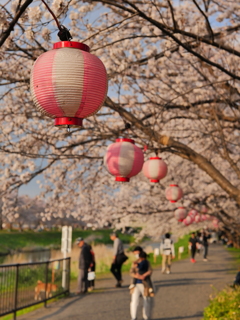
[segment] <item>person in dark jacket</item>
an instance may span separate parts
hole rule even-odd
[[[89,272],[94,272],[95,274],[96,264],[95,259],[95,255],[93,250],[91,246],[90,247],[90,251],[92,255],[92,262],[89,269]],[[94,289],[95,283],[95,279],[91,279],[93,280],[88,280],[88,291],[92,291]]]
[[[77,294],[86,293],[88,292],[88,270],[91,266],[92,264],[92,260],[91,247],[86,243],[85,243],[83,238],[78,238],[77,240],[77,244],[81,249],[79,257],[79,267],[78,286],[78,290]]]
[[[195,255],[196,253],[198,240],[194,231],[191,235],[191,236],[189,240],[189,244],[191,248],[191,262],[194,263],[196,262],[195,257]]]
[[[208,235],[208,232],[204,230],[202,234],[202,242],[204,249],[203,261],[207,261],[208,252],[208,248],[209,244],[208,242],[211,237],[209,233]]]

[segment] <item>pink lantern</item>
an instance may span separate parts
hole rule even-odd
[[[182,198],[183,194],[183,192],[181,188],[176,184],[171,184],[166,190],[166,197],[170,202],[174,203],[178,201],[178,200]]]
[[[186,211],[185,207],[177,207],[179,208],[175,210],[174,214],[176,219],[180,222],[181,222],[186,218],[187,214],[187,209]]]
[[[214,218],[212,222],[212,223],[214,227],[214,228],[218,228],[219,226],[219,220],[216,218]]]
[[[207,217],[204,213],[202,216],[202,221],[206,221],[207,219]]]
[[[198,214],[196,214],[194,218],[194,222],[198,223],[202,221],[202,219],[200,215]]]
[[[194,218],[198,213],[198,211],[194,209],[191,209],[188,214],[190,216]]]
[[[183,223],[185,226],[189,226],[193,221],[193,218],[191,216],[187,216],[183,221]]]
[[[55,119],[55,126],[82,126],[82,122],[83,118],[89,117],[98,112],[105,100],[107,93],[107,75],[105,67],[99,58],[89,53],[89,47],[83,43],[67,41],[62,41],[54,44],[53,49],[42,54],[36,61],[32,69],[30,83],[31,92],[34,103],[39,111],[47,116]]]
[[[206,216],[206,220],[211,220],[211,216],[208,214],[204,215]]]
[[[166,176],[168,169],[166,164],[161,158],[157,157],[150,157],[150,159],[145,162],[143,166],[143,173],[150,181],[155,183],[159,182],[159,180],[164,178]]]
[[[123,138],[121,139],[116,139],[116,142],[108,146],[106,154],[104,160],[105,165],[108,171],[111,175],[116,176],[116,181],[127,182],[131,179],[130,178],[136,175],[141,171],[143,164],[144,160],[144,156],[142,150],[134,144],[134,140],[130,139]]]

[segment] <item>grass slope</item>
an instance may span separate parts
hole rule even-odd
[[[42,247],[59,249],[61,245],[61,231],[49,231],[35,232],[31,231],[17,232],[12,232],[0,231],[0,253],[5,253],[10,251],[8,250],[20,250],[27,247]],[[109,244],[113,244],[109,237],[112,230],[98,230],[94,231],[90,230],[73,230],[73,242],[79,237],[87,238],[91,237],[96,245],[98,243]],[[120,239],[125,243],[130,243],[134,240],[133,236],[128,235],[124,234],[120,234]]]

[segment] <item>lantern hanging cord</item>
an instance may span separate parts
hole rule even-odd
[[[58,38],[59,37],[61,41],[69,41],[73,38],[72,37],[69,31],[65,26],[61,25],[60,24],[57,18],[46,2],[43,0],[41,0],[44,4],[54,19],[56,23],[59,30],[58,34]]]

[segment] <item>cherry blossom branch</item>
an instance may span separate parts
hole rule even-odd
[[[240,204],[240,191],[228,181],[216,167],[212,163],[189,147],[180,142],[176,141],[169,136],[161,135],[149,127],[146,127],[143,123],[127,110],[122,108],[114,102],[108,97],[106,101],[106,105],[110,108],[116,111],[123,117],[128,121],[132,123],[132,125],[139,129],[143,132],[148,136],[150,140],[153,140],[159,144],[173,148],[177,150],[179,156],[190,161],[194,163],[201,169],[207,173],[215,182],[233,198],[234,198],[237,203]]]
[[[9,27],[4,31],[3,32],[1,37],[0,38],[0,47],[4,44],[7,39],[12,31],[13,31],[15,26],[23,13],[24,13],[27,8],[33,1],[34,0],[26,0],[24,4],[20,7],[18,12],[17,12],[15,16],[9,25]]]
[[[123,1],[127,3],[137,11],[141,17],[150,22],[171,38],[182,47],[189,52],[201,60],[217,68],[230,76],[234,79],[240,80],[240,76],[238,76],[229,71],[220,65],[206,58],[192,49],[181,41],[171,32],[166,29],[166,27],[157,21],[149,17],[144,13],[136,6],[132,3],[130,3],[130,1],[125,0]],[[201,38],[197,37],[201,42]],[[240,52],[238,52],[239,57],[240,56]],[[175,31],[178,33],[178,30]],[[213,42],[209,43],[210,44]]]

